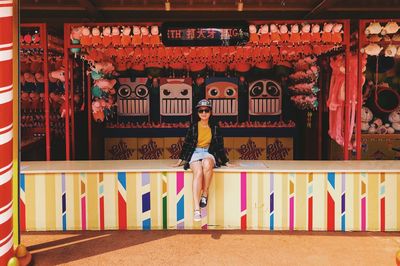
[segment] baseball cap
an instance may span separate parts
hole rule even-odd
[[[196,108],[204,107],[208,107],[208,108],[212,109],[212,105],[211,105],[210,101],[209,101],[205,99],[201,99],[203,100],[200,100],[196,106]]]

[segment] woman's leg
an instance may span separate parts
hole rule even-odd
[[[212,177],[213,176],[214,160],[210,158],[206,158],[202,160],[203,179],[203,196],[208,197],[208,192]]]
[[[200,208],[199,204],[200,202],[200,198],[202,186],[203,176],[202,163],[199,161],[198,161],[190,164],[190,167],[193,173],[193,187],[192,185],[194,204],[194,208],[195,210],[199,210]]]

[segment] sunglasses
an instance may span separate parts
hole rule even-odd
[[[199,108],[198,113],[210,113],[210,109],[200,109]]]

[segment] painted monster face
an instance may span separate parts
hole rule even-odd
[[[172,79],[160,78],[160,114],[163,116],[187,116],[192,114],[192,81],[190,78],[180,79]]]
[[[250,84],[249,89],[249,115],[277,115],[281,114],[282,110],[282,90],[280,85],[276,82],[272,80],[257,80]]]
[[[238,80],[235,78],[210,78],[206,80],[206,98],[211,101],[213,115],[218,116],[234,116],[238,115]]]
[[[149,97],[149,88],[146,87],[147,78],[137,78],[133,83],[130,78],[119,78],[120,85],[117,92],[118,115],[123,116],[145,116],[149,115],[150,98]]]

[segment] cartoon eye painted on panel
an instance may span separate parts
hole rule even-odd
[[[184,116],[191,115],[192,111],[192,82],[190,78],[182,79],[172,79],[160,78],[160,114],[164,116]]]
[[[238,80],[235,78],[209,78],[205,80],[206,86],[206,98],[211,101],[212,107],[212,111],[213,115],[218,116],[233,116],[238,115]]]
[[[257,80],[249,85],[249,115],[277,115],[281,114],[282,110],[282,89],[280,85],[276,82],[272,80]]]
[[[137,78],[132,82],[130,78],[118,78],[120,86],[117,91],[117,111],[119,116],[145,116],[149,115],[150,98],[149,97],[149,90],[146,85],[147,81],[147,78]]]

